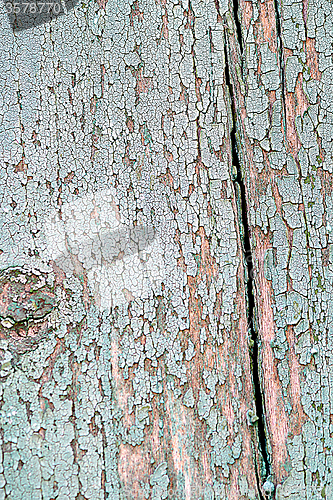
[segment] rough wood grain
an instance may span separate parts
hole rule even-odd
[[[1,269],[22,265],[49,274],[48,285],[57,298],[57,307],[47,316],[48,330],[42,340],[31,334],[30,348],[22,352],[4,316],[1,334],[1,435],[2,443],[0,497],[7,500],[190,499],[259,499],[260,463],[256,426],[249,426],[249,415],[255,416],[254,395],[250,358],[245,278],[240,226],[232,181],[230,131],[232,116],[225,78],[224,27],[230,16],[227,6],[210,1],[117,1],[84,3],[48,24],[13,34],[3,9],[1,15],[1,196]],[[153,228],[154,235],[135,242],[137,250],[124,247],[133,229]],[[270,299],[267,281],[262,291]],[[292,358],[298,374],[297,355]]]
[[[261,374],[272,479],[276,486],[276,500],[333,498],[331,457],[332,437],[332,287],[333,256],[332,173],[332,76],[333,9],[330,1],[288,1],[241,2],[239,12],[244,53],[240,54],[240,42],[237,36],[236,23],[230,25],[229,48],[237,113],[238,148],[247,189],[253,256],[256,309],[256,326],[261,344],[260,353]]]

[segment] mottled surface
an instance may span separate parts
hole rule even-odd
[[[249,350],[245,281],[239,225],[231,177],[231,156],[229,136],[231,117],[224,73],[224,19],[228,19],[226,3],[219,5],[212,0],[187,2],[121,1],[84,3],[48,24],[13,34],[2,9],[1,52],[1,217],[1,268],[26,265],[52,273],[58,307],[49,336],[34,350],[10,359],[7,340],[3,339],[5,377],[1,383],[1,456],[0,497],[8,500],[191,499],[255,500],[258,496],[256,469],[260,483],[255,418],[249,427],[248,411],[255,413]],[[103,260],[105,237],[115,231],[132,231],[139,227],[153,228],[155,238],[148,237],[141,251],[118,252],[116,239],[108,245],[111,261]]]
[[[332,453],[332,357],[333,236],[332,159],[333,119],[332,96],[333,72],[332,53],[333,31],[333,10],[331,1],[287,1],[280,2],[241,2],[241,18],[244,52],[241,63],[235,31],[230,38],[230,51],[235,62],[233,66],[242,65],[241,79],[235,70],[233,80],[237,97],[239,143],[248,193],[254,262],[258,333],[261,341],[260,360],[273,481],[276,486],[276,499],[310,500],[333,498]]]
[[[42,273],[37,270],[30,271],[23,268],[10,268],[3,271],[0,275],[0,338],[9,340],[9,347],[14,353],[25,351],[31,348],[47,334],[49,325],[47,316],[56,307],[56,299],[52,289],[52,283],[46,273]]]

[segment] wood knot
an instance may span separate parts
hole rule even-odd
[[[9,341],[10,350],[17,352],[24,352],[33,348],[37,344],[40,339],[46,335],[48,328],[48,317],[50,313],[56,306],[56,299],[53,287],[50,283],[49,278],[49,274],[36,270],[32,270],[16,267],[3,270],[0,274],[0,337]]]

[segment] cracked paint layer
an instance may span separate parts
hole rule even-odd
[[[6,338],[0,340],[3,357],[1,372],[1,437],[2,443],[0,498],[13,500],[18,498],[71,500],[192,498],[238,500],[259,498],[256,478],[257,442],[253,424],[249,427],[248,412],[254,412],[254,395],[250,362],[243,258],[238,217],[231,176],[232,171],[229,132],[231,122],[224,73],[224,18],[232,20],[227,4],[210,1],[85,2],[50,23],[13,34],[3,11],[1,94],[3,98],[1,144],[1,269],[26,265],[51,274],[58,307],[47,338],[19,356],[11,351]],[[262,127],[266,126],[267,101],[262,95]],[[128,236],[133,236],[137,246],[131,250]]]
[[[246,179],[250,214],[258,329],[261,342],[261,375],[266,424],[276,499],[297,499],[330,498],[332,494],[331,443],[331,399],[332,268],[332,98],[332,32],[333,15],[331,2],[297,1],[288,0],[283,2],[241,2],[241,21],[244,51],[241,63],[235,29],[230,39],[231,55],[242,68],[241,79],[234,70],[233,81],[237,98],[239,141],[243,159],[243,172]]]

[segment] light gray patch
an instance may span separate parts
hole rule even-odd
[[[296,81],[300,72],[302,71],[303,67],[299,60],[297,56],[289,56],[287,59],[285,72],[286,70],[286,77],[287,91],[289,92],[293,92],[295,91]]]
[[[188,389],[183,398],[183,404],[188,407],[192,407],[193,409],[195,402],[193,394],[193,391],[191,387],[190,389]]]
[[[260,45],[261,59],[261,79],[266,90],[277,90],[280,85],[280,80],[278,63],[276,54],[272,52],[269,48],[268,43],[263,43]]]
[[[152,500],[165,500],[168,496],[168,487],[170,482],[167,471],[168,467],[166,461],[157,466],[154,472],[150,477],[150,483],[152,487]]]
[[[206,394],[206,392],[202,389],[200,389],[199,394],[199,398],[197,406],[198,408],[198,414],[200,419],[207,419],[208,416],[211,409],[213,405],[213,402],[210,395]]]
[[[276,182],[277,182],[279,192],[284,201],[294,203],[300,203],[301,197],[301,193],[297,177],[293,175],[285,176],[281,178],[277,178]]]

